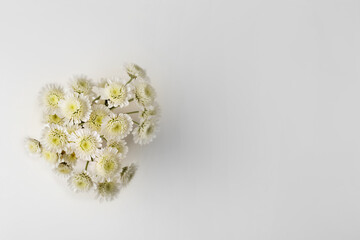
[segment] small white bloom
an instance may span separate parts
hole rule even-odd
[[[93,182],[90,176],[85,172],[78,172],[80,173],[76,173],[71,176],[68,181],[70,187],[76,192],[83,192],[87,191],[93,186]]]
[[[149,119],[153,119],[158,120],[160,117],[160,108],[159,106],[155,101],[154,104],[150,106],[146,107],[143,107],[143,109],[140,113],[140,118],[143,120]]]
[[[94,131],[100,132],[101,131],[101,127],[103,123],[103,121],[105,117],[110,115],[111,113],[112,112],[108,108],[103,105],[93,105],[89,120],[85,124],[85,126]]]
[[[123,167],[123,168],[120,175],[120,179],[123,186],[125,186],[131,181],[135,174],[137,170],[137,166],[133,163],[128,166]]]
[[[104,88],[100,88],[100,91],[101,92],[97,92],[101,97],[101,99],[108,100],[108,106],[111,107],[118,107],[122,108],[128,105],[130,101],[128,101],[131,97],[131,89],[130,85],[126,85],[124,84],[126,83],[119,79],[116,79],[110,80],[110,78]],[[94,89],[96,90],[94,91],[99,91],[99,90]]]
[[[140,81],[135,84],[135,91],[134,89],[135,98],[139,104],[139,105],[146,106],[152,105],[156,97],[156,93],[154,88],[147,82],[143,81]]]
[[[88,76],[82,75],[77,75],[72,78],[70,82],[70,86],[73,92],[77,93],[78,94],[82,94],[86,96],[93,96],[92,88],[94,87],[92,80],[87,77]]]
[[[54,84],[49,84],[42,88],[40,92],[40,97],[39,95],[40,100],[40,104],[44,109],[47,113],[57,113],[59,110],[59,101],[63,99],[64,99],[65,95],[63,88],[61,86]]]
[[[109,178],[113,176],[120,171],[120,157],[115,148],[107,148],[102,150],[101,151],[95,160],[95,170],[97,175],[103,178]]]
[[[126,144],[125,140],[121,139],[112,139],[108,141],[107,146],[107,147],[111,147],[117,149],[119,156],[120,154],[121,159],[124,159],[128,151],[128,146]]]
[[[104,78],[99,79],[101,80],[95,85],[100,88],[104,88],[108,83],[108,79]]]
[[[57,167],[53,170],[57,173],[61,175],[69,175],[72,171],[72,166],[66,162],[61,162],[56,166]]]
[[[77,157],[75,152],[70,151],[70,153],[63,154],[63,156],[62,156],[64,161],[68,163],[68,164],[75,165],[77,160]]]
[[[105,78],[102,78],[92,89],[92,90],[94,93],[96,98],[100,99],[100,98],[102,94],[103,89],[105,88],[108,83],[106,82],[109,81]],[[96,101],[99,102],[99,100]]]
[[[132,63],[126,63],[125,65],[124,63],[124,68],[128,75],[132,78],[136,78],[140,77],[140,78],[144,79],[148,76],[146,76],[146,71],[142,68],[136,64]]]
[[[59,153],[63,151],[66,151],[69,143],[69,139],[68,138],[69,136],[67,130],[63,127],[59,125],[53,124],[51,124],[51,125],[44,128],[42,136],[42,142],[44,145],[44,147],[51,151]]]
[[[157,128],[157,122],[150,119],[147,119],[143,121],[134,129],[133,134],[133,138],[135,143],[142,145],[150,143],[156,136]]]
[[[66,125],[67,132],[68,130],[69,135],[82,128],[78,125],[68,125],[67,127]]]
[[[26,138],[25,142],[25,146],[29,153],[32,154],[40,154],[41,152],[42,151],[40,142],[38,140],[31,138]]]
[[[90,102],[88,98],[82,95],[77,96],[73,95],[68,95],[65,99],[60,101],[59,104],[61,110],[61,114],[70,125],[74,124],[78,124],[82,121],[84,122],[88,121],[89,118],[91,113],[91,107]]]
[[[42,157],[48,162],[52,164],[54,164],[58,161],[59,157],[57,153],[55,152],[50,151],[46,149],[43,149],[42,153]]]
[[[121,138],[119,139],[126,137],[131,131],[133,127],[133,123],[131,117],[127,114],[120,113],[117,115],[113,113],[111,115],[106,117],[102,126],[102,133],[108,141],[109,140],[115,138]]]
[[[99,181],[96,185],[96,196],[100,201],[105,200],[110,201],[108,200],[112,200],[116,197],[120,190],[120,183],[114,179],[114,180],[107,181],[107,180],[100,182]]]
[[[56,114],[49,114],[45,112],[44,115],[43,123],[44,122],[46,124],[55,124],[62,125],[64,123],[63,118],[60,117]]]
[[[98,148],[100,148],[102,144],[102,140],[97,132],[89,130],[90,129],[80,129],[70,135],[71,146],[74,150],[77,156],[82,160],[89,160],[92,158],[94,158],[98,150]]]

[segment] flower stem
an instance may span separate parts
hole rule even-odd
[[[134,111],[130,112],[125,113],[127,114],[130,114],[139,113],[139,111]]]
[[[92,103],[92,104],[96,103],[94,102],[100,99],[100,96],[99,96],[93,100]]]
[[[125,86],[131,83],[134,78],[135,80],[135,77],[131,77],[129,81],[127,82],[126,82]]]
[[[109,108],[111,110],[119,107],[121,106],[115,106],[117,107],[114,106]],[[132,98],[127,101],[130,102],[134,100],[134,98]]]
[[[140,124],[134,120],[133,121],[134,123],[138,125]]]
[[[88,166],[89,162],[88,160],[85,167],[85,171],[87,171]]]

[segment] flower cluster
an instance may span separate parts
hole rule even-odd
[[[65,91],[61,86],[54,84],[47,85],[40,92],[40,104],[43,110],[43,121],[45,125],[40,140],[26,138],[26,147],[31,154],[35,154],[40,156],[52,165],[56,173],[67,178],[68,184],[74,191],[79,192],[94,190],[97,197],[102,200],[111,200],[119,193],[120,189],[128,184],[135,174],[137,167],[134,161],[124,160],[128,151],[127,141],[131,135],[134,142],[141,145],[148,144],[154,139],[158,128],[159,106],[155,100],[156,94],[144,69],[135,64],[126,64],[123,68],[123,72],[119,78],[103,79],[96,83],[84,75],[75,76],[70,80],[69,88]]]

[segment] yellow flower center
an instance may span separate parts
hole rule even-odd
[[[65,174],[69,174],[71,172],[71,168],[67,163],[63,162],[62,163],[61,162],[57,168],[57,171],[60,173]]]
[[[56,145],[56,146],[60,145],[60,141],[59,137],[55,136],[51,137],[50,138],[50,143],[51,141],[52,145]]]
[[[87,152],[91,151],[94,147],[93,145],[93,141],[92,141],[88,138],[86,138],[80,141],[80,147],[83,151]]]
[[[71,162],[75,162],[77,158],[76,159],[76,155],[74,152],[70,154],[67,156],[68,161]]]
[[[77,188],[81,189],[85,188],[86,184],[84,181],[79,180],[79,181],[76,182],[76,184]]]
[[[76,188],[80,190],[84,190],[88,188],[92,185],[92,181],[90,177],[84,173],[80,173],[80,174],[75,175],[72,181]]]
[[[103,116],[101,116],[97,115],[94,121],[96,123],[94,124],[101,125],[102,124]]]
[[[116,160],[113,156],[103,156],[97,163],[96,167],[99,174],[103,176],[104,177],[106,177],[113,174],[116,170],[118,166],[118,164]]]
[[[62,119],[61,118],[55,114],[54,115],[50,115],[50,118],[51,122],[57,123],[58,122]]]
[[[85,80],[79,80],[78,84],[82,87],[86,87],[87,84]]]
[[[73,113],[77,111],[79,108],[77,104],[75,103],[69,103],[67,107],[68,111]]]
[[[56,106],[58,104],[59,98],[58,96],[54,94],[50,94],[47,99],[49,104],[53,106]]]
[[[121,124],[119,123],[115,123],[112,127],[112,131],[115,132],[121,132],[122,128]]]
[[[28,149],[29,149],[31,153],[35,153],[37,150],[38,149],[36,144],[31,142],[30,144],[29,142]]]
[[[125,100],[126,96],[126,90],[124,86],[125,85],[115,83],[114,85],[110,86],[108,91],[110,100],[113,101],[121,101]]]
[[[52,163],[55,163],[57,160],[57,154],[49,151],[44,151],[43,153],[43,157],[46,158],[44,159]]]

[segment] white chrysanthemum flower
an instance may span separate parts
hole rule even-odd
[[[139,81],[139,82],[135,84],[134,96],[138,103],[143,106],[147,106],[152,105],[156,97],[156,93],[154,88],[147,82],[143,81]]]
[[[158,120],[160,117],[160,108],[159,106],[155,101],[154,104],[150,106],[146,107],[144,107],[142,111],[140,113],[140,118],[143,120],[150,119],[154,119]]]
[[[106,149],[102,149],[95,160],[95,171],[97,175],[103,178],[109,178],[113,176],[120,171],[120,156],[115,148],[104,148]]]
[[[66,162],[61,162],[56,166],[57,167],[53,170],[60,175],[68,175],[72,172],[72,168],[73,169],[71,165]]]
[[[61,114],[70,125],[74,124],[78,124],[82,121],[84,122],[88,121],[89,118],[91,113],[91,107],[90,102],[88,98],[82,95],[77,96],[73,95],[68,95],[65,99],[60,101],[59,104],[61,110]]]
[[[86,96],[93,96],[93,94],[92,89],[94,85],[91,79],[84,75],[79,75],[75,76],[71,79],[70,84],[71,90],[78,94],[82,94]]]
[[[102,144],[102,140],[97,132],[89,130],[90,129],[80,129],[70,135],[71,146],[74,150],[79,159],[84,160],[90,160],[90,159],[95,157],[95,156]]]
[[[156,121],[150,120],[152,119],[148,119],[141,122],[140,123],[134,130],[132,133],[133,133],[133,138],[135,143],[142,145],[150,143],[156,136],[157,129],[157,125]]]
[[[91,112],[89,120],[85,124],[85,126],[94,131],[100,132],[101,131],[101,127],[103,123],[103,121],[105,117],[110,115],[111,113],[112,112],[108,108],[103,105],[94,105],[92,108],[92,112]]]
[[[115,180],[109,180],[111,181],[104,180],[106,181],[98,182],[96,185],[96,196],[100,201],[105,200],[110,201],[108,200],[112,200],[116,197],[120,190],[120,184],[119,182]]]
[[[50,125],[43,130],[42,138],[42,142],[45,148],[46,148],[51,151],[59,153],[63,151],[66,151],[69,143],[69,136],[67,130],[63,127],[59,125],[53,124]]]
[[[125,186],[131,181],[135,174],[137,170],[137,166],[133,163],[128,166],[123,167],[123,168],[120,175],[120,179],[123,186]]]
[[[136,64],[132,63],[126,63],[125,65],[124,63],[124,68],[128,75],[132,78],[136,78],[140,77],[140,78],[144,79],[148,76],[146,76],[146,71],[142,68]]]
[[[96,85],[96,87],[100,88],[104,88],[108,83],[108,79],[106,78],[101,78],[100,80]]]
[[[69,135],[80,129],[82,129],[80,125],[70,125],[66,126],[67,132],[68,130]]]
[[[62,125],[64,123],[63,118],[60,117],[56,114],[52,114],[44,113],[44,117],[43,122],[46,124],[53,124]]]
[[[109,81],[105,78],[102,78],[92,89],[92,90],[94,93],[96,97],[96,99],[100,99],[100,96],[101,98],[103,88],[105,88],[108,83],[106,82]]]
[[[127,114],[120,113],[117,115],[113,113],[111,115],[106,117],[102,126],[102,133],[108,141],[109,140],[115,138],[121,138],[119,139],[126,137],[131,131],[133,127],[133,123],[131,117]]]
[[[131,97],[131,89],[130,85],[126,85],[124,82],[119,79],[115,79],[111,80],[109,79],[107,83],[104,87],[99,89],[101,90],[93,89],[100,95],[101,99],[108,100],[108,106],[111,107],[118,107],[122,108],[128,105],[129,104],[129,100]]]
[[[90,176],[85,172],[79,172],[81,173],[76,173],[71,176],[68,181],[70,187],[76,192],[83,192],[87,191],[93,186],[93,182]]]
[[[25,142],[25,146],[29,153],[32,154],[40,154],[41,152],[42,151],[40,142],[38,140],[31,138],[26,138]]]
[[[40,92],[40,103],[41,105],[47,113],[57,113],[59,110],[59,101],[63,99],[64,99],[65,95],[63,88],[61,86],[54,84],[49,84],[42,88]]]
[[[117,149],[119,156],[120,154],[121,159],[123,159],[125,158],[127,153],[128,153],[128,146],[126,144],[125,140],[121,139],[112,139],[108,141],[107,146],[107,147],[111,147]]]
[[[43,149],[42,153],[42,157],[48,162],[54,164],[58,161],[59,157],[57,153],[55,152],[50,151],[46,149]]]
[[[75,165],[78,158],[77,157],[75,152],[72,152],[68,153],[62,155],[64,156],[62,156],[64,161],[72,165]]]

